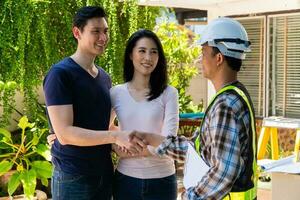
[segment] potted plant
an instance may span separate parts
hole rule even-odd
[[[41,128],[36,125],[36,123],[30,123],[27,117],[23,116],[19,121],[18,126],[21,130],[16,134],[12,136],[11,132],[3,128],[0,128],[0,148],[1,152],[0,157],[0,176],[12,170],[16,170],[12,175],[9,180],[8,185],[8,193],[11,197],[21,183],[26,199],[32,199],[35,193],[36,183],[37,179],[40,179],[43,185],[48,186],[48,178],[50,178],[52,173],[52,166],[50,162],[51,158],[49,147],[41,139],[44,134],[48,129],[46,128]]]

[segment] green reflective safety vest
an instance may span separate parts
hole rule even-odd
[[[256,152],[256,140],[255,117],[250,103],[247,97],[243,91],[239,88],[236,86],[232,85],[228,85],[223,88],[217,92],[217,93],[210,102],[208,108],[206,112],[207,112],[218,96],[223,92],[232,90],[236,92],[245,102],[250,112],[251,122],[252,134],[252,138],[253,158],[252,168],[253,170],[253,174],[251,178],[253,182],[254,186],[254,187],[246,191],[240,192],[230,192],[225,198],[224,196],[224,200],[251,200],[256,199],[257,195],[257,173]],[[199,155],[200,155],[200,136],[201,132],[200,132],[195,141],[195,147]],[[202,123],[202,125],[205,119],[205,115],[204,115]]]

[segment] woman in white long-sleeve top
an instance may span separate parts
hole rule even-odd
[[[167,85],[167,66],[166,61],[161,43],[157,36],[151,31],[143,29],[134,33],[129,39],[127,43],[124,58],[124,75],[125,83],[113,87],[110,91],[112,103],[112,107],[116,114],[119,124],[119,129],[129,131],[134,130],[144,132],[149,132],[164,136],[169,136],[177,134],[179,118],[178,115],[178,95],[177,91],[174,87]],[[174,161],[168,157],[159,157],[152,154],[150,146],[141,153],[137,155],[127,154],[115,145],[113,148],[120,157],[120,159],[115,174],[114,200],[138,200],[142,199],[149,200],[171,200],[176,199],[177,193],[177,185],[175,171]]]

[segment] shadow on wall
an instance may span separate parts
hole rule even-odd
[[[23,116],[21,116],[16,112],[14,111],[11,115],[10,122],[8,127],[4,127],[6,128],[10,131],[12,132],[16,130],[17,128],[17,121]],[[23,95],[21,92],[17,91],[15,96],[16,104],[16,109],[22,112],[24,107],[23,99],[24,99]],[[38,98],[38,102],[41,104],[45,104],[45,100],[43,91],[43,87],[41,86],[40,85],[37,89]],[[1,118],[3,111],[3,109],[0,105],[0,116]]]

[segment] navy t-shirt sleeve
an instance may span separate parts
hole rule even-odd
[[[105,86],[106,84],[109,90],[112,86],[112,82],[111,78],[108,73],[104,70],[102,69],[104,68],[98,67],[99,73],[104,74],[103,77],[105,77]]]
[[[67,71],[58,67],[53,67],[49,72],[45,78],[44,80],[43,89],[44,89],[46,105],[48,106],[55,105],[64,105],[73,104],[72,97],[72,86],[70,78],[68,75]]]

